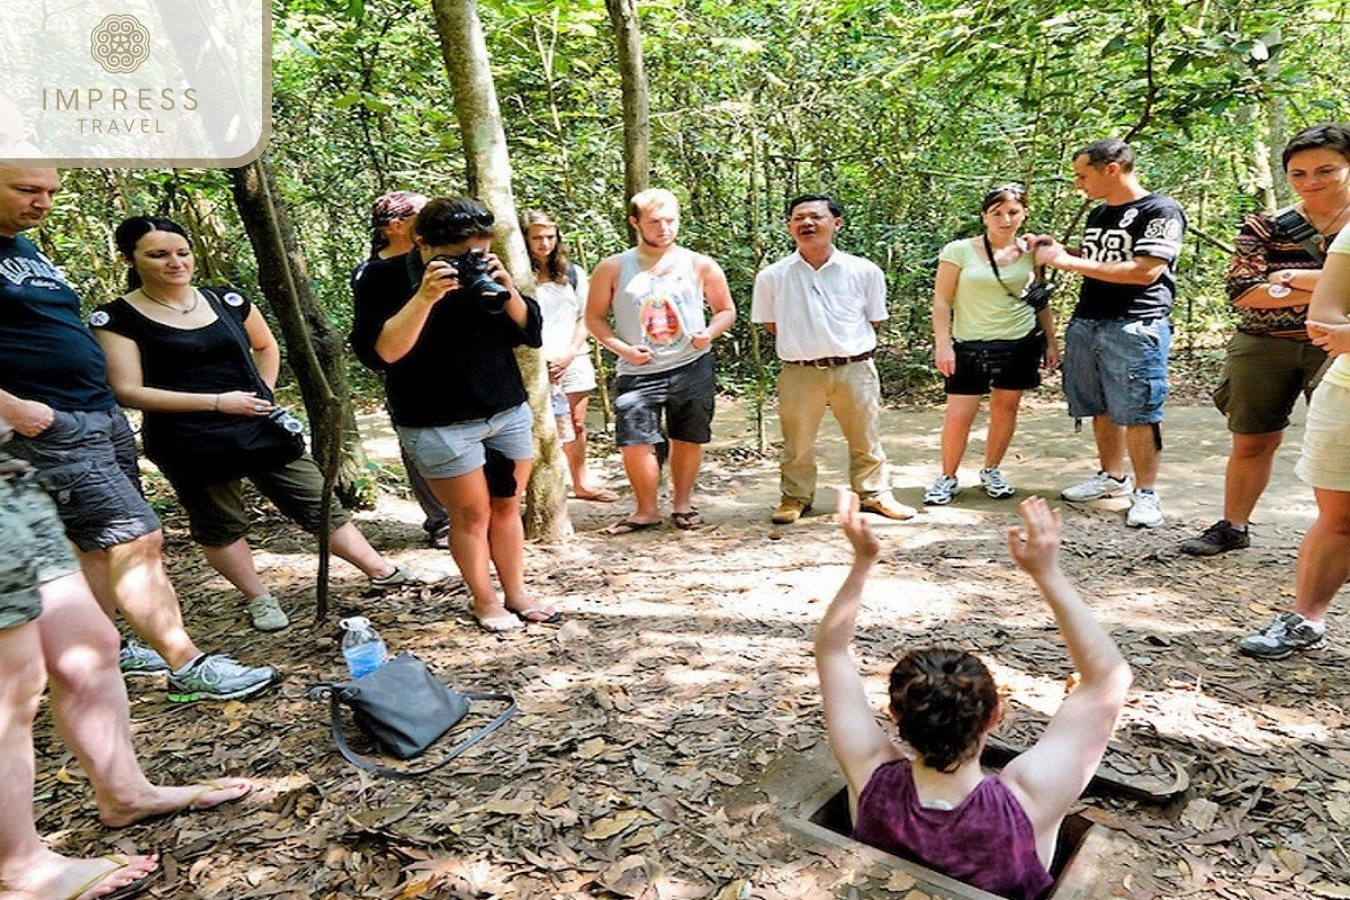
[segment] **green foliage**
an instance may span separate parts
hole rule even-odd
[[[1230,241],[1241,215],[1264,204],[1262,156],[1304,124],[1350,117],[1345,0],[1264,3],[1109,0],[1075,7],[1046,0],[835,0],[748,0],[734,5],[701,0],[667,0],[639,5],[651,94],[653,183],[672,187],[686,201],[682,241],[717,258],[727,271],[741,318],[720,354],[725,382],[753,392],[767,383],[750,362],[749,305],[754,273],[791,248],[782,226],[784,201],[797,193],[828,191],[846,208],[843,248],[874,259],[887,272],[891,317],[884,330],[888,389],[920,394],[931,384],[929,302],[937,252],[946,241],[976,232],[978,199],[993,184],[1019,179],[1031,190],[1033,228],[1073,237],[1085,210],[1068,177],[1071,152],[1098,136],[1128,137],[1137,147],[1144,184],[1177,197],[1200,232]],[[429,3],[418,0],[274,0],[274,161],[319,297],[340,325],[350,318],[347,276],[368,248],[366,217],[372,197],[398,187],[451,195],[466,191],[460,139]],[[519,208],[544,207],[560,219],[573,256],[587,267],[626,244],[619,83],[608,17],[600,0],[491,0],[480,5],[511,154]],[[71,193],[43,239],[92,299],[106,298],[121,285],[109,234],[129,212],[166,211],[203,225],[202,252],[214,276],[251,286],[252,258],[232,210],[226,173],[215,171],[68,172]],[[1221,284],[1227,255],[1196,238],[1181,261],[1178,348],[1205,346],[1228,322]]]

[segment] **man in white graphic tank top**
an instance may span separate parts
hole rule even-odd
[[[702,445],[710,440],[715,393],[710,343],[734,324],[735,310],[724,272],[713,259],[678,245],[679,203],[668,190],[650,189],[635,195],[629,202],[629,221],[637,233],[637,246],[600,262],[591,279],[585,323],[595,338],[618,357],[615,397],[616,438],[636,503],[635,512],[605,530],[616,535],[649,529],[662,522],[657,500],[661,468],[654,448],[668,439],[672,490],[672,521],[683,530],[702,524],[691,498],[702,457]]]

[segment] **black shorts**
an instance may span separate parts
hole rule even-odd
[[[651,375],[622,375],[617,378],[614,403],[616,418],[616,445],[621,446],[655,445],[663,442],[662,413],[670,439],[703,445],[711,440],[711,423],[715,408],[715,384],[712,354],[708,353],[681,367]]]
[[[1027,390],[1039,387],[1041,381],[1040,366],[1045,350],[1045,334],[1038,329],[1021,339],[992,341],[964,341],[955,343],[955,372],[945,380],[945,393],[959,395],[984,395],[992,388],[1003,390]]]

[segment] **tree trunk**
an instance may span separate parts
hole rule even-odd
[[[533,282],[527,249],[518,227],[506,140],[481,23],[474,0],[432,0],[437,29],[465,149],[469,192],[486,204],[496,216],[494,248],[522,290],[529,293]],[[525,493],[523,510],[527,538],[554,542],[573,533],[566,509],[565,467],[552,410],[546,366],[539,350],[521,348],[516,355],[528,391],[534,426],[535,464]]]
[[[624,136],[624,159],[625,211],[629,198],[649,187],[650,181],[649,146],[650,140],[649,95],[643,59],[641,35],[636,9],[636,0],[606,0],[606,5],[615,35],[621,81]],[[635,242],[635,235],[630,223],[629,228],[630,243]]]
[[[235,202],[258,262],[259,284],[279,324],[289,366],[301,390],[311,430],[313,452],[322,469],[330,469],[326,447],[340,446],[342,455],[337,468],[337,494],[349,508],[370,508],[374,499],[374,485],[365,476],[365,460],[354,415],[346,373],[344,351],[345,336],[336,331],[317,301],[268,157],[267,153],[247,166],[230,170]]]

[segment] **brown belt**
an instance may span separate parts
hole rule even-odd
[[[848,357],[829,357],[812,360],[784,360],[784,364],[802,366],[823,369],[843,366],[851,363],[864,361],[873,358],[874,352],[869,350],[861,354]]]

